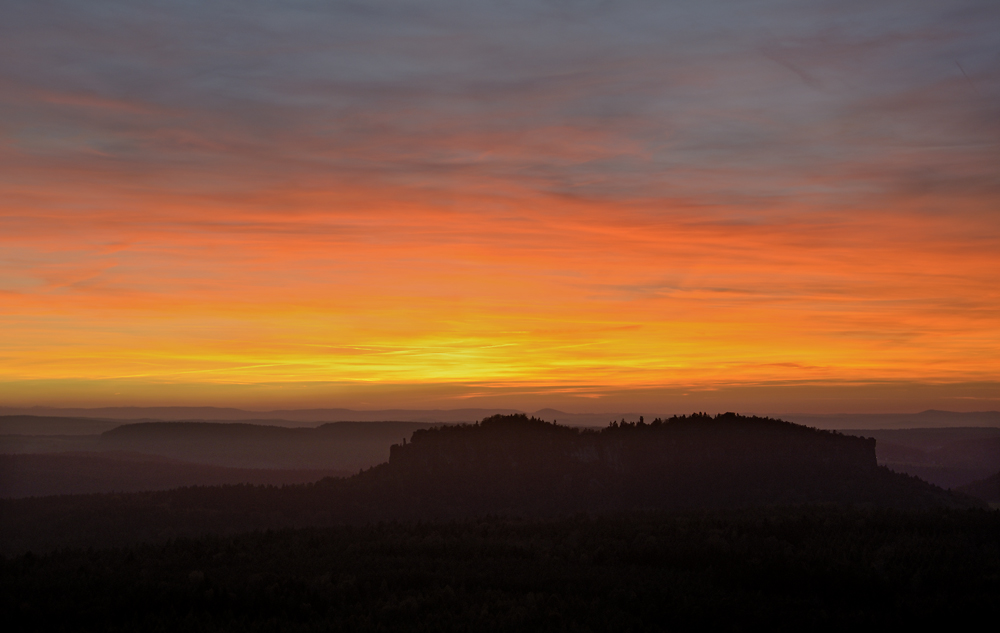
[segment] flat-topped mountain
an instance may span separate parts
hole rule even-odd
[[[612,425],[599,431],[570,428],[521,415],[493,416],[477,424],[415,431],[409,443],[393,446],[385,475],[433,505],[452,510],[533,512],[651,508],[712,507],[810,503],[836,503],[917,506],[954,503],[953,498],[937,488],[877,466],[874,440],[814,429],[777,420],[726,413],[714,417],[703,414]]]

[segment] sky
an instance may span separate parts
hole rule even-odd
[[[988,0],[659,2],[655,1],[164,2],[44,1],[0,5],[0,406],[214,405],[243,407],[456,408],[487,406],[584,412],[609,410],[867,412],[1000,409],[1000,4]]]

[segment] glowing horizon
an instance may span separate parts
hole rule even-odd
[[[861,13],[822,3],[807,13],[772,3],[760,15],[734,4],[727,15],[639,2],[567,13],[547,4],[515,3],[502,14],[478,5],[377,3],[370,14],[347,5],[293,9],[265,3],[237,15],[224,8],[139,9],[127,3],[99,2],[89,8],[65,4],[61,16],[23,6],[1,28],[11,52],[0,65],[3,88],[0,157],[0,405],[244,404],[391,408],[399,404],[550,403],[587,412],[627,398],[674,404],[690,392],[742,394],[731,401],[824,410],[907,408],[903,396],[873,401],[873,393],[925,394],[919,408],[991,409],[1000,401],[1000,88],[999,9],[969,2],[965,13],[891,1]],[[814,395],[825,388],[838,394],[834,404]]]

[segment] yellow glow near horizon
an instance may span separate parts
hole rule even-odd
[[[722,223],[694,223],[684,216],[650,225],[647,216],[595,211],[570,227],[550,220],[561,210],[538,205],[531,219],[542,226],[513,238],[502,233],[503,221],[466,216],[439,233],[435,244],[421,237],[407,241],[406,228],[388,227],[355,231],[351,242],[309,233],[309,222],[283,221],[290,234],[265,237],[258,228],[240,236],[221,230],[169,235],[144,234],[138,221],[129,240],[110,254],[65,248],[65,257],[93,263],[84,281],[54,282],[8,295],[6,360],[0,368],[0,380],[128,380],[222,384],[321,382],[530,385],[552,389],[586,384],[617,388],[862,381],[971,382],[992,380],[998,373],[998,327],[988,316],[996,309],[992,273],[999,256],[935,238],[941,224],[931,218],[923,227],[890,212],[857,228],[831,219],[819,227],[779,222],[750,231]],[[26,273],[44,281],[44,263]],[[200,208],[192,218],[173,215],[175,224],[207,213]],[[93,231],[82,223],[74,236]]]

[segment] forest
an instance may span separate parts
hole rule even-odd
[[[548,520],[490,516],[458,521],[378,522],[357,526],[258,531],[229,536],[207,536],[105,549],[64,549],[44,555],[27,554],[0,559],[0,608],[24,630],[163,631],[507,631],[540,630],[552,631],[773,630],[840,630],[858,626],[891,628],[972,625],[994,617],[1000,586],[1000,513],[983,509],[915,511],[814,506],[714,511],[577,515]]]

